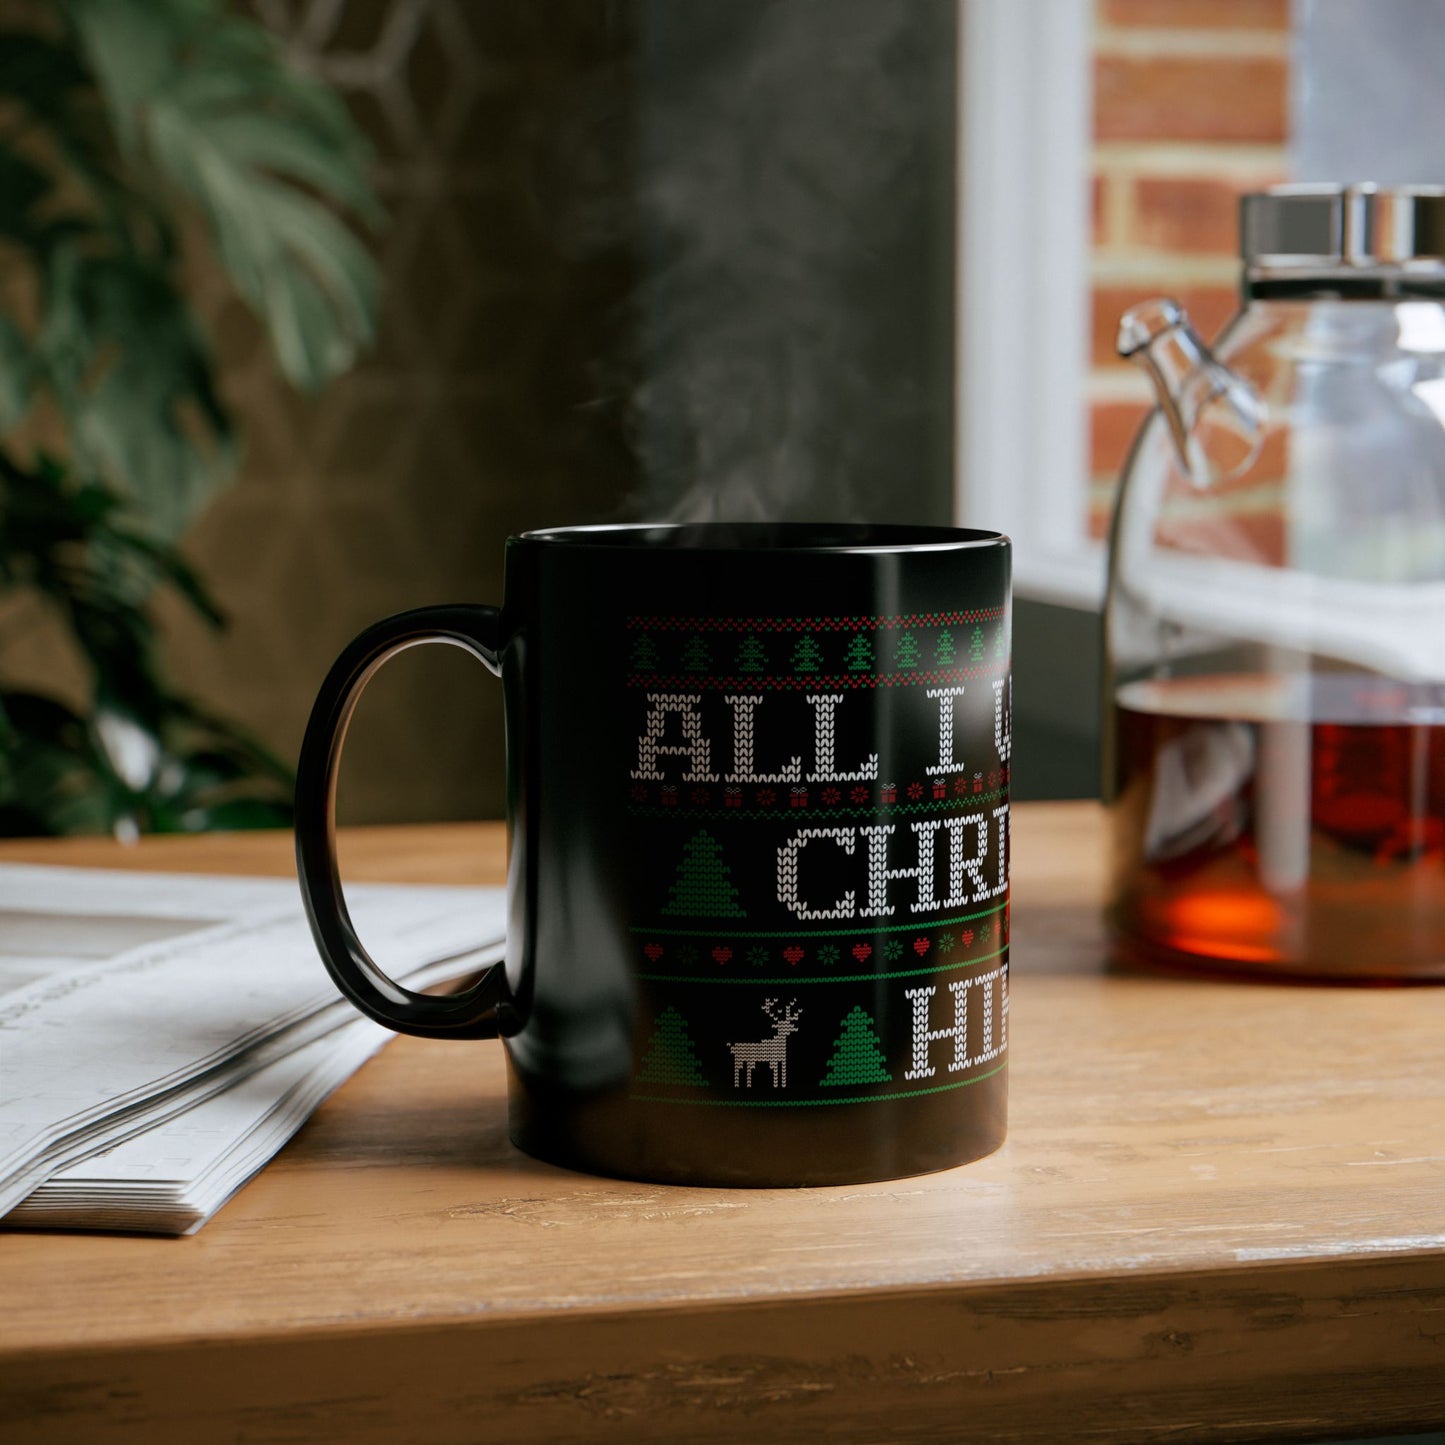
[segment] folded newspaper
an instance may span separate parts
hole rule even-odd
[[[316,956],[294,881],[0,865],[0,1226],[192,1233],[273,1156],[323,1099],[392,1036],[342,1001]],[[380,964],[414,989],[433,987],[471,975],[502,954],[505,914],[502,889],[366,885],[347,889],[352,920]]]

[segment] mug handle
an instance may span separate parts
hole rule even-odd
[[[324,680],[311,713],[298,759],[295,829],[297,864],[304,904],[318,952],[337,987],[362,1013],[397,1032],[431,1038],[485,1038],[498,1036],[497,1005],[507,990],[503,964],[493,964],[471,988],[449,997],[416,993],[390,979],[368,954],[357,935],[345,902],[336,858],[334,806],[339,759],[348,723],[362,689],[385,661],[409,647],[437,642],[460,646],[500,677],[501,614],[497,608],[478,605],[425,607],[396,615],[367,628],[341,653]]]

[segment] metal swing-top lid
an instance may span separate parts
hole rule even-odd
[[[1445,188],[1434,186],[1381,187],[1371,184],[1342,185],[1285,185],[1241,198],[1241,255],[1247,270],[1342,273],[1377,267],[1435,270],[1445,265]]]

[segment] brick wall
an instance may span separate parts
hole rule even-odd
[[[1290,21],[1289,0],[1095,0],[1095,64],[1091,367],[1089,379],[1091,479],[1089,517],[1091,535],[1105,535],[1118,474],[1137,426],[1151,404],[1143,374],[1114,355],[1118,317],[1131,303],[1156,294],[1173,294],[1187,307],[1201,333],[1212,337],[1235,310],[1238,277],[1236,208],[1239,194],[1286,180]]]

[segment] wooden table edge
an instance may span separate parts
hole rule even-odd
[[[557,1306],[498,1305],[411,1315],[393,1313],[352,1320],[328,1317],[287,1321],[271,1329],[154,1333],[139,1340],[98,1335],[32,1345],[0,1335],[0,1363],[80,1353],[151,1352],[262,1341],[297,1343],[318,1339],[359,1339],[367,1336],[478,1328],[501,1330],[551,1324],[561,1319],[597,1322],[645,1317],[721,1315],[746,1310],[784,1310],[813,1306],[950,1302],[966,1309],[972,1300],[1040,1290],[1082,1292],[1116,1287],[1153,1287],[1191,1296],[1218,1282],[1228,1281],[1232,1291],[1258,1285],[1261,1296],[1274,1295],[1277,1278],[1330,1280],[1342,1272],[1374,1267],[1438,1273],[1445,1283],[1445,1252],[1422,1248],[1388,1248],[1351,1255],[1297,1255],[1238,1261],[1229,1269],[1143,1265],[1127,1273],[1082,1269],[1031,1277],[974,1276],[953,1280],[892,1283],[884,1286],[854,1285],[812,1290],[715,1294],[686,1299],[588,1299]],[[64,1231],[22,1231],[17,1237]]]
[[[1445,1256],[1411,1251],[1322,1265],[1295,1261],[1244,1264],[1239,1268],[953,1284],[535,1313],[478,1311],[462,1317],[316,1323],[267,1335],[200,1338],[0,1354],[0,1419],[9,1445],[79,1435],[46,1433],[63,1420],[89,1440],[189,1441],[213,1437],[219,1420],[308,1422],[307,1440],[470,1439],[483,1422],[488,1440],[730,1440],[744,1417],[754,1438],[792,1440],[811,1428],[841,1440],[1000,1438],[1047,1441],[1063,1438],[1110,1440],[1320,1438],[1363,1430],[1377,1434],[1428,1429],[1445,1421],[1445,1379],[1438,1342],[1445,1333]]]

